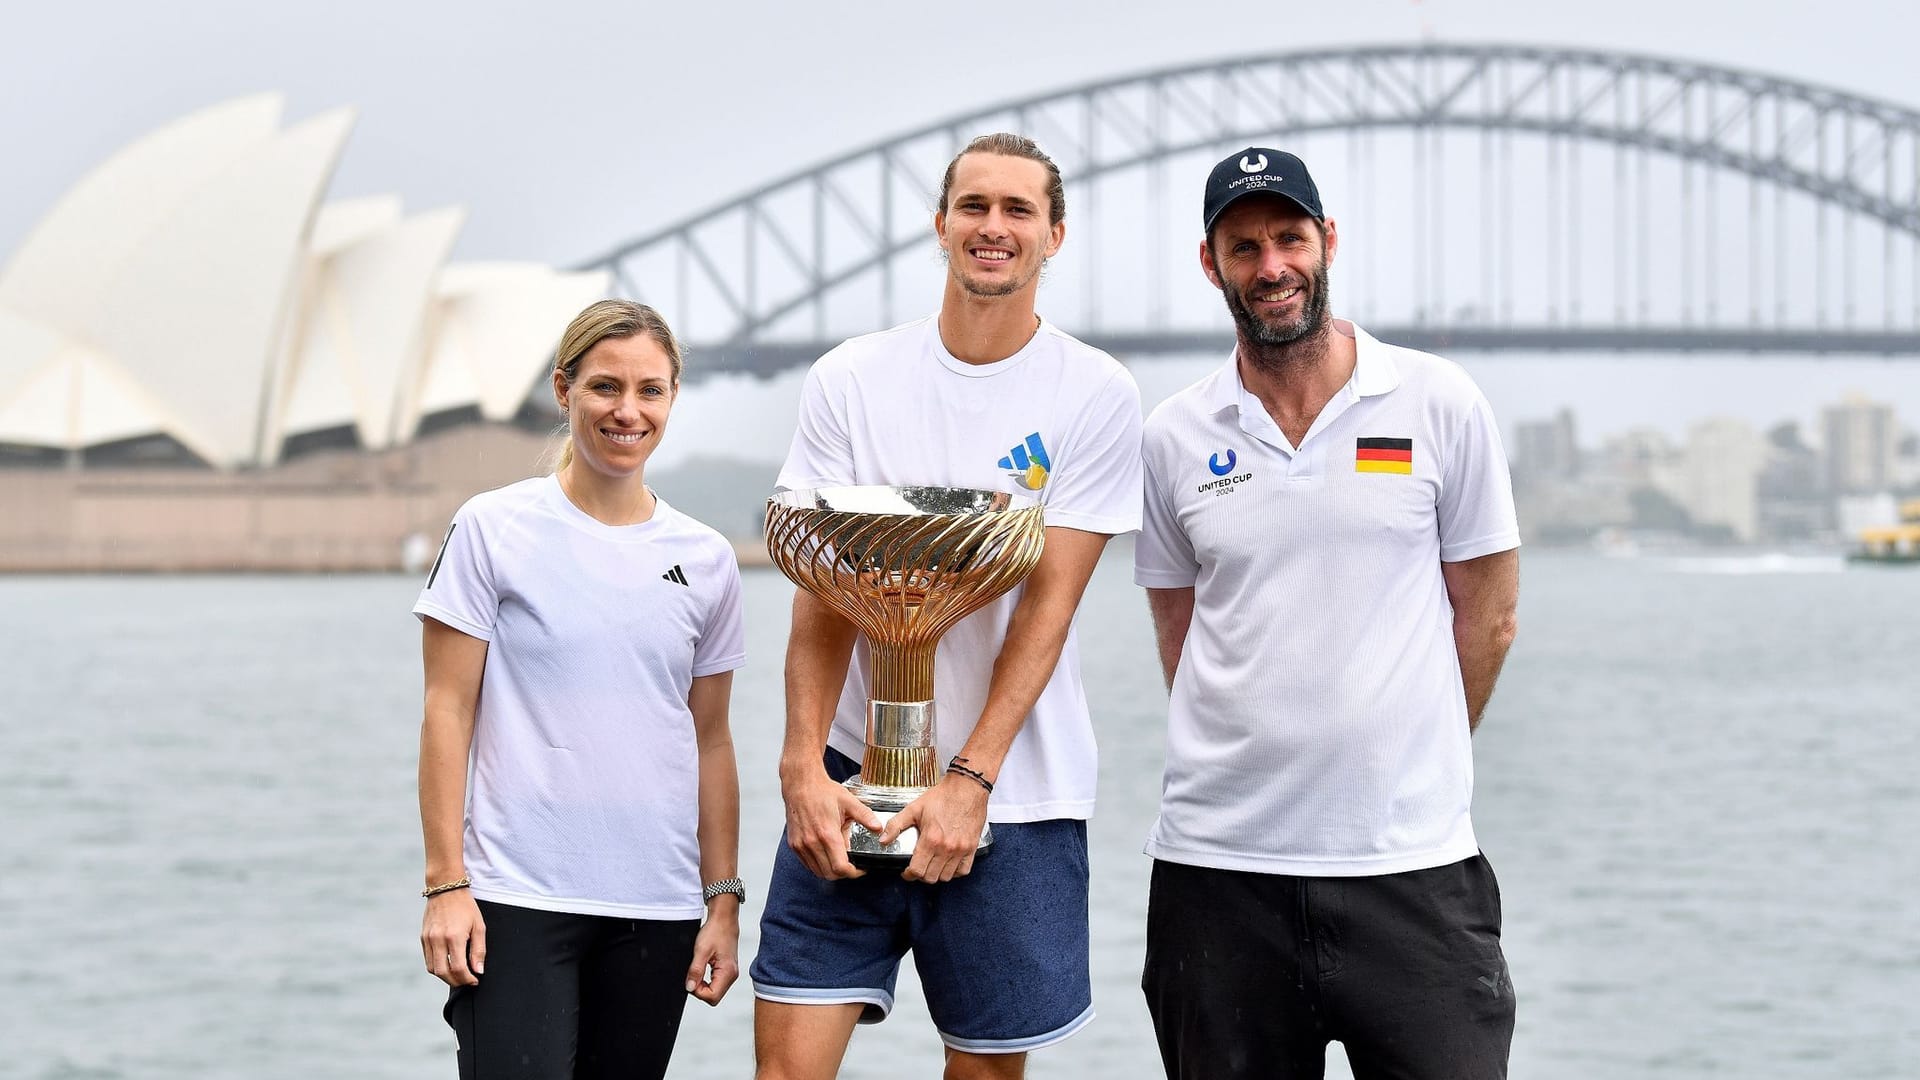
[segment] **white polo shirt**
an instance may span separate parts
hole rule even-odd
[[[1508,550],[1519,544],[1506,460],[1488,403],[1458,364],[1381,342],[1342,322],[1358,343],[1355,371],[1295,448],[1240,380],[1234,360],[1160,405],[1145,424],[1146,504],[1134,579],[1144,587],[1195,589],[1194,614],[1171,692],[1167,761],[1160,812],[1145,847],[1157,859],[1224,869],[1309,876],[1376,875],[1446,865],[1478,851],[1469,815],[1473,781],[1469,726],[1441,564]]]
[[[732,548],[717,532],[660,501],[648,522],[608,526],[575,507],[550,474],[477,495],[460,508],[413,611],[488,643],[475,723],[462,856],[476,897],[541,910],[644,919],[686,920],[704,917],[698,841],[698,749],[688,697],[694,678],[739,668],[744,659],[740,577]]]
[[[806,378],[793,444],[777,481],[781,489],[884,484],[938,485],[1003,491],[1039,498],[1047,525],[1115,535],[1140,528],[1140,396],[1130,373],[1111,357],[1044,322],[1022,350],[999,362],[974,366],[951,355],[939,336],[936,316],[844,342],[817,361]],[[1092,724],[1079,673],[1077,637],[1070,628],[1059,662],[1003,762],[989,805],[990,822],[1019,822],[1090,816],[1095,798],[1097,759]],[[936,731],[940,762],[959,751],[980,716],[1011,616],[1023,589],[1018,587],[953,626],[938,642],[935,665]],[[863,754],[870,654],[864,637],[858,640],[828,744],[857,761]]]

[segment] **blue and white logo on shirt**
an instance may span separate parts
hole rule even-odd
[[[1245,472],[1235,473],[1239,463],[1237,453],[1232,447],[1221,451],[1213,452],[1207,460],[1207,469],[1215,479],[1202,481],[1197,488],[1197,494],[1225,495],[1233,493],[1238,486],[1252,479],[1253,473],[1250,466]]]
[[[999,459],[998,466],[1007,471],[1014,481],[1027,490],[1038,491],[1044,487],[1049,477],[1051,465],[1048,453],[1038,432],[1028,434],[1023,445],[1014,446],[1009,454]]]

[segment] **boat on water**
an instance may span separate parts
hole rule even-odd
[[[1859,533],[1857,547],[1849,555],[1850,561],[1866,563],[1903,564],[1920,563],[1920,499],[1906,501],[1900,508],[1900,522],[1894,525],[1865,528]]]

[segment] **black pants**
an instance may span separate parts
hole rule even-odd
[[[443,1015],[457,1035],[460,1080],[634,1080],[664,1077],[687,998],[684,986],[700,921],[653,921],[542,911],[479,900],[487,937],[486,969],[477,986],[453,987]]]
[[[1167,1075],[1174,1080],[1320,1080],[1329,1041],[1343,1043],[1356,1080],[1486,1080],[1506,1077],[1516,1002],[1501,948],[1499,888],[1483,855],[1447,866],[1373,877],[1299,877],[1217,870],[1158,861],[1153,868],[1143,984]]]

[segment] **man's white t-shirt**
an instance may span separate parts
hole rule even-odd
[[[475,897],[535,909],[645,919],[699,919],[705,914],[698,851],[698,753],[688,695],[694,678],[737,669],[744,661],[740,579],[732,546],[716,532],[659,501],[650,521],[628,526],[606,526],[574,506],[551,475],[479,494],[460,508],[413,612],[489,643],[475,722],[464,840],[465,865]]]
[[[1166,767],[1160,813],[1145,847],[1157,859],[1222,869],[1310,876],[1384,875],[1458,862],[1478,851],[1469,815],[1473,781],[1469,727],[1442,566],[1519,546],[1507,465],[1491,409],[1461,367],[1438,357],[1381,343],[1355,327],[1356,370],[1295,448],[1242,383],[1234,360],[1160,405],[1145,424],[1146,513],[1136,552],[1135,581],[1150,588],[1194,588],[1194,612],[1172,689]]]
[[[1039,498],[1047,525],[1112,535],[1137,530],[1140,519],[1140,407],[1137,387],[1127,370],[1110,357],[1043,322],[1025,348],[1000,362],[972,366],[952,356],[940,340],[937,317],[849,340],[819,359],[805,381],[797,430],[777,485],[785,490],[854,485],[926,485],[998,490]],[[989,804],[989,821],[1012,822],[1089,817],[1093,808],[1097,767],[1096,747],[1079,671],[1076,637],[1070,629],[1059,663],[1010,749]],[[1017,588],[952,627],[936,651],[936,728],[940,761],[958,752],[980,716],[1009,621],[1023,589]],[[864,638],[858,642],[828,742],[857,762],[862,757],[870,656]]]

